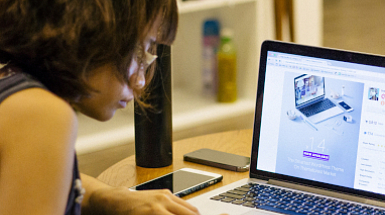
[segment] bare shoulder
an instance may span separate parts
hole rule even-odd
[[[0,130],[5,131],[9,134],[16,132],[19,134],[28,133],[40,130],[45,131],[44,133],[53,132],[60,136],[60,134],[67,136],[76,136],[77,128],[77,120],[75,112],[68,103],[59,97],[48,91],[40,88],[32,88],[23,90],[12,95],[3,101],[0,105]],[[7,135],[2,138],[11,137],[13,136]]]
[[[18,92],[12,95],[3,101],[0,106],[0,111],[3,111],[3,109],[8,108],[5,110],[10,112],[8,113],[13,113],[16,111],[23,110],[27,108],[30,111],[43,111],[52,110],[51,113],[54,111],[59,111],[63,114],[69,114],[66,116],[73,115],[75,118],[74,112],[71,107],[66,101],[52,93],[44,89],[38,88],[30,88]],[[11,110],[8,109],[11,108]]]
[[[0,114],[7,118],[15,119],[15,118],[27,117],[31,117],[28,119],[41,118],[48,118],[54,120],[75,121],[72,123],[76,123],[76,116],[74,111],[70,105],[66,101],[52,93],[46,90],[39,88],[32,88],[23,90],[12,95],[3,101],[0,106]]]
[[[0,178],[0,212],[14,211],[14,214],[55,214],[64,210],[71,182],[75,148],[74,148],[77,132],[77,123],[76,116],[70,105],[65,101],[48,91],[38,88],[30,88],[11,95],[0,104],[0,130],[2,134],[0,137],[1,170],[2,174]],[[41,206],[41,202],[45,202],[45,207],[35,207],[37,204]],[[33,210],[36,213],[28,213]]]

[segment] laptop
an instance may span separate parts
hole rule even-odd
[[[325,77],[317,75],[311,74],[303,74],[293,79],[294,83],[295,103],[296,109],[300,111],[307,119],[316,124],[330,118],[343,113],[343,110],[334,103],[328,98],[325,98],[326,94],[325,83]],[[337,93],[331,90],[331,97],[336,97]]]
[[[197,207],[202,214],[294,214],[385,214],[385,96],[385,57],[359,53],[273,41],[264,41],[261,50],[254,128],[249,177],[198,196],[187,201]],[[304,122],[300,113],[295,109],[294,82],[302,77],[319,77],[317,85],[324,85],[325,92],[328,96],[328,89],[333,90],[340,95],[330,99],[344,110],[343,114],[331,118],[317,125],[316,129]],[[288,110],[295,112],[294,117],[287,114]]]

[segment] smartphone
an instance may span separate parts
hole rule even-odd
[[[233,154],[219,151],[205,148],[204,148],[188,153],[184,155],[184,160],[187,161],[206,165],[220,168],[234,171],[241,172],[248,171],[250,164],[250,158],[248,157]]]
[[[222,175],[205,171],[198,170],[190,168],[184,168],[143,183],[130,188],[130,190],[141,190],[164,189],[169,189],[173,194],[177,196],[182,197],[189,194],[209,186],[219,182],[223,179]]]
[[[353,108],[348,105],[343,101],[341,101],[338,103],[346,112],[350,112],[353,111]]]

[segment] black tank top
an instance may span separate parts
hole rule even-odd
[[[11,95],[19,91],[29,88],[41,88],[46,89],[42,84],[28,75],[23,73],[15,73],[5,77],[0,78],[0,103],[5,99]],[[81,215],[81,206],[80,204],[83,198],[84,190],[81,185],[80,177],[78,169],[77,160],[76,154],[75,153],[71,190],[69,194],[66,208],[65,215]]]

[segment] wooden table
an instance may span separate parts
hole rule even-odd
[[[252,129],[246,130],[232,131],[195,137],[174,142],[173,145],[173,164],[169,166],[161,168],[144,168],[136,166],[135,161],[135,155],[129,157],[108,168],[97,177],[99,180],[112,186],[125,186],[130,187],[157,177],[185,167],[192,168],[217,173],[223,175],[223,181],[182,198],[187,199],[228,184],[241,179],[248,177],[249,172],[236,172],[203,165],[185,161],[183,161],[183,155],[201,148],[208,148],[250,157],[251,152],[252,138]]]

